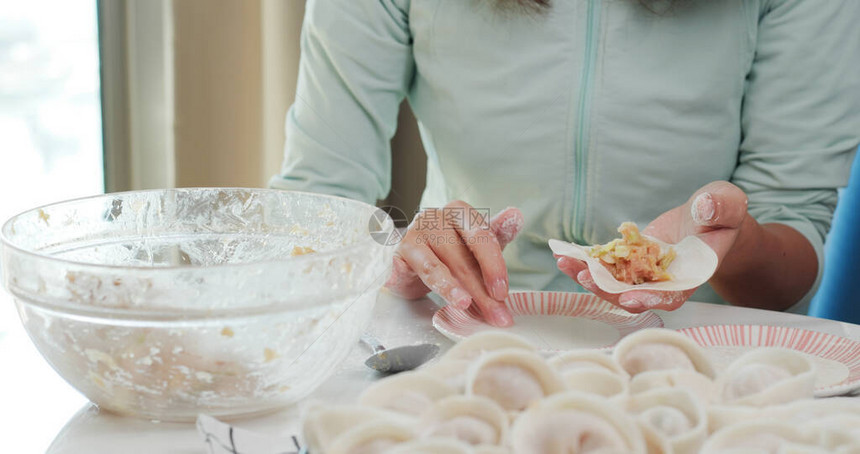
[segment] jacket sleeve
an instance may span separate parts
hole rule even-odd
[[[271,178],[269,185],[276,188],[333,194],[373,203],[386,196],[390,188],[390,140],[395,131],[399,106],[411,81],[414,67],[407,13],[409,0],[308,0],[301,35],[301,52],[299,74],[295,101],[287,113],[285,154],[280,175]]]
[[[746,80],[742,117],[742,135],[738,165],[731,180],[749,195],[749,212],[761,223],[782,223],[793,227],[807,238],[817,251],[820,275],[809,294],[790,310],[804,313],[820,281],[823,265],[823,245],[838,198],[837,189],[847,184],[853,156],[860,138],[860,2],[855,0],[773,0],[764,2],[759,15],[754,59]]]

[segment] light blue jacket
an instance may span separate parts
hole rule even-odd
[[[587,244],[608,241],[621,221],[632,220],[642,227],[664,211],[683,203],[696,189],[713,180],[730,180],[749,194],[749,210],[761,223],[778,222],[792,226],[810,240],[820,257],[837,198],[837,188],[846,184],[854,151],[860,141],[860,0],[684,0],[665,12],[648,11],[638,0],[556,0],[545,14],[499,10],[493,0],[309,0],[304,23],[298,92],[287,119],[287,140],[282,174],[270,181],[273,187],[330,193],[372,202],[385,197],[390,187],[390,139],[394,133],[399,103],[407,97],[418,119],[428,158],[428,178],[421,206],[439,208],[455,198],[495,212],[509,205],[521,208],[527,221],[524,231],[505,252],[513,288],[577,289],[573,281],[559,273],[546,243],[550,237]],[[720,298],[705,287],[693,299],[713,302]]]

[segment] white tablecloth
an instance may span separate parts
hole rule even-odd
[[[206,447],[192,424],[155,423],[101,413],[58,376],[38,354],[15,317],[10,296],[4,292],[0,296],[0,420],[0,433],[4,452],[27,453],[139,453],[207,453]],[[819,331],[860,340],[860,326],[790,314],[690,302],[675,312],[659,312],[667,328],[722,324],[754,324],[787,326]],[[406,302],[383,291],[376,306],[371,332],[388,346],[425,342],[438,343],[445,351],[452,343],[432,328],[430,318],[438,306],[430,299]],[[363,362],[369,352],[357,344],[338,372],[320,387],[310,398],[330,402],[353,402],[358,393],[379,376],[364,366]],[[297,431],[299,407],[292,407],[278,413],[256,419],[233,422],[235,426],[275,435],[290,435]]]

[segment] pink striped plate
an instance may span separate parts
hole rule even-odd
[[[860,342],[829,334],[796,328],[777,326],[747,325],[718,325],[687,328],[677,330],[687,335],[706,348],[717,370],[723,370],[733,360],[745,352],[756,347],[779,347],[791,349],[806,354],[815,364],[817,373],[815,393],[816,397],[827,397],[845,394],[860,389]]]
[[[653,312],[631,314],[612,305],[591,294],[562,292],[511,292],[505,303],[513,314],[515,325],[505,330],[524,337],[537,346],[539,350],[546,352],[584,348],[599,348],[612,346],[621,338],[632,332],[646,328],[663,327],[663,320]],[[446,306],[433,315],[433,325],[438,331],[455,342],[480,331],[498,329],[485,323],[474,305],[465,311]]]

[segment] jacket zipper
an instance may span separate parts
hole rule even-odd
[[[578,102],[575,147],[576,179],[574,191],[574,205],[572,227],[574,241],[581,243],[585,241],[584,237],[584,230],[585,192],[587,168],[586,148],[588,143],[587,139],[590,122],[590,111],[589,106],[591,99],[593,80],[593,74],[597,56],[599,19],[600,9],[599,0],[588,0],[585,50]]]

